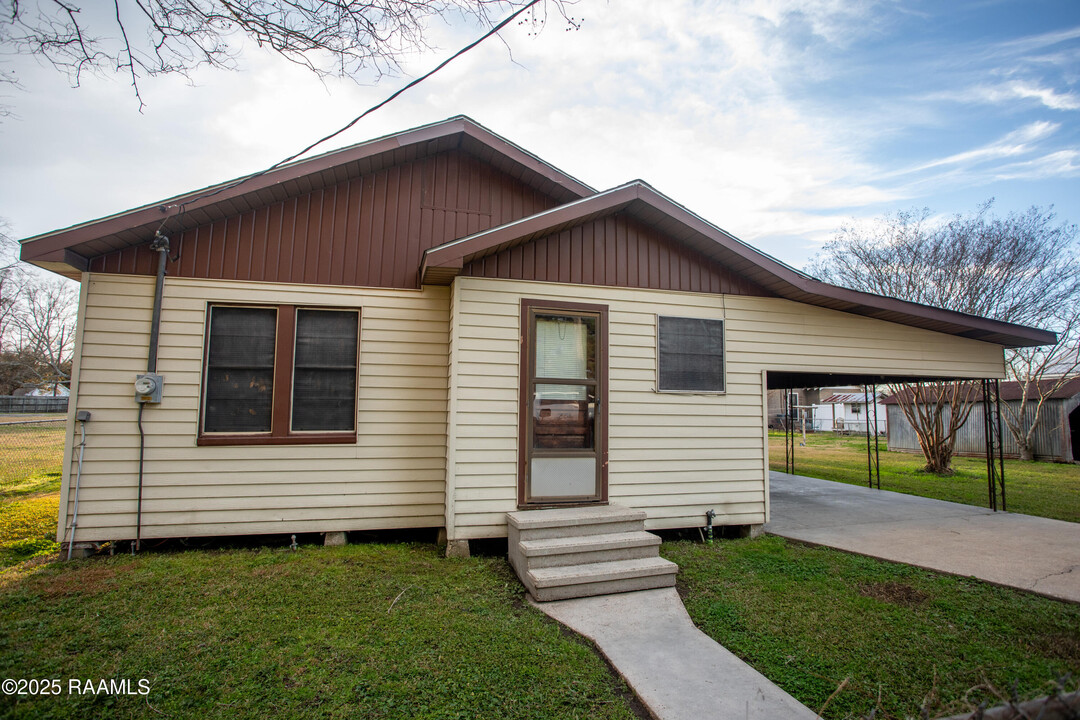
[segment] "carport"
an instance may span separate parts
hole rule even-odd
[[[996,584],[1022,589],[1057,599],[1080,603],[1080,524],[1011,513],[773,471],[770,478],[771,518],[764,531],[786,538],[957,575],[977,578]]]
[[[782,410],[785,439],[785,474],[796,475],[796,453],[800,408],[790,402],[791,390],[800,388],[840,386],[862,386],[867,418],[865,425],[867,488],[880,490],[880,435],[869,428],[878,426],[877,404],[870,399],[877,397],[879,386],[933,382],[955,382],[978,383],[983,411],[987,481],[987,507],[993,511],[1007,511],[1004,460],[1003,424],[1000,397],[1000,378],[950,378],[910,375],[897,375],[848,373],[769,371],[766,382],[768,390],[783,390]]]

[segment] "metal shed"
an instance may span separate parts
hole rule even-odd
[[[1074,462],[1080,459],[1080,375],[1067,381],[1047,399],[1041,412],[1039,424],[1034,433],[1034,454],[1036,460],[1059,462]],[[899,406],[897,397],[893,395],[883,401],[887,408],[888,420],[888,451],[920,452],[918,440],[912,427]],[[957,435],[955,455],[985,457],[986,442],[983,403],[977,402]],[[1022,388],[1019,382],[1001,382],[1001,400],[1015,411],[1022,403]],[[1005,457],[1019,457],[1019,451],[1012,434],[1006,431],[1003,435]],[[1032,389],[1028,393],[1024,416],[1029,420],[1034,416],[1036,402],[1030,398],[1039,394]],[[1055,380],[1042,380],[1044,386],[1052,384]]]

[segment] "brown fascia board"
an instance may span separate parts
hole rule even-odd
[[[63,274],[65,270],[78,272],[85,268],[66,267],[63,253],[84,244],[118,233],[135,230],[145,235],[148,242],[157,228],[169,215],[170,210],[182,207],[186,213],[222,207],[221,216],[231,214],[232,200],[250,196],[284,183],[318,175],[339,166],[460,134],[471,138],[505,156],[526,171],[523,175],[547,181],[564,190],[568,197],[581,197],[594,194],[595,190],[461,114],[449,119],[375,139],[294,162],[248,180],[240,178],[88,222],[22,240],[21,259]],[[187,229],[185,223],[172,222],[169,230]],[[128,246],[132,243],[119,243],[113,250]]]
[[[562,205],[552,209],[426,250],[421,263],[420,274],[422,283],[430,284],[437,270],[461,270],[465,261],[492,254],[499,250],[522,242],[528,237],[549,233],[562,224],[578,224],[588,217],[600,213],[609,214],[625,207],[637,198],[637,191],[633,182],[580,200]],[[445,278],[448,273],[438,272],[439,277]]]
[[[607,191],[501,226],[430,249],[425,252],[421,267],[422,282],[450,282],[465,263],[540,236],[624,209],[637,215],[646,206],[675,221],[705,242],[698,243],[684,242],[703,254],[740,273],[783,298],[866,316],[990,342],[1008,347],[1038,346],[1057,343],[1056,333],[841,287],[820,281],[754,248],[698,216],[639,179]]]

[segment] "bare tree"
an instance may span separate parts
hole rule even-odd
[[[0,353],[14,348],[14,320],[25,275],[24,271],[18,259],[19,245],[10,235],[7,221],[0,218]]]
[[[1002,402],[1002,416],[1009,431],[1016,443],[1021,460],[1033,460],[1035,431],[1042,419],[1042,412],[1046,403],[1080,368],[1080,305],[1079,297],[1071,307],[1063,308],[1059,318],[1044,323],[1058,332],[1058,344],[1049,347],[1012,349],[1006,353],[1007,375],[1018,383],[1019,402]]]
[[[992,199],[970,213],[935,223],[928,209],[893,213],[868,224],[845,225],[814,258],[806,270],[829,282],[857,289],[970,314],[1058,331],[1060,343],[1050,348],[1027,348],[1007,351],[1005,361],[1008,378],[1019,381],[1024,393],[1019,413],[1006,412],[1006,423],[1021,449],[1029,458],[1032,438],[1045,401],[1077,367],[1077,331],[1080,308],[1080,256],[1076,247],[1077,225],[1059,223],[1052,209],[1036,207],[1001,218],[992,215]],[[978,396],[971,383],[936,382],[895,388],[900,406],[917,435],[930,472],[949,473],[956,435]],[[1030,400],[1036,404],[1034,413],[1022,411]]]
[[[59,277],[48,277],[26,266],[17,260],[18,244],[6,231],[6,223],[0,218],[0,384],[5,395],[24,384],[51,386],[53,392],[70,378],[77,310],[77,285]]]
[[[313,0],[111,0],[82,7],[81,0],[0,0],[0,42],[22,52],[38,55],[69,75],[76,87],[83,72],[119,72],[128,76],[141,108],[140,79],[170,73],[186,74],[201,66],[235,69],[242,37],[320,75],[356,77],[361,73],[373,73],[376,79],[399,70],[406,55],[430,47],[427,30],[433,21],[456,16],[490,25],[494,14],[536,4],[528,22],[541,27],[546,19],[548,2],[572,25],[576,25],[563,8],[573,0]]]
[[[40,385],[51,385],[55,394],[57,385],[70,380],[70,361],[74,345],[78,299],[76,291],[70,282],[59,278],[49,278],[27,284],[24,291],[20,310],[16,316],[20,351],[38,360],[36,382]]]

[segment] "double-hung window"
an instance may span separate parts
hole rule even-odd
[[[657,389],[662,392],[721,393],[725,391],[724,322],[717,319],[658,316]]]
[[[265,306],[210,305],[208,313],[199,445],[355,442],[359,322],[359,310],[310,308],[287,305]]]

